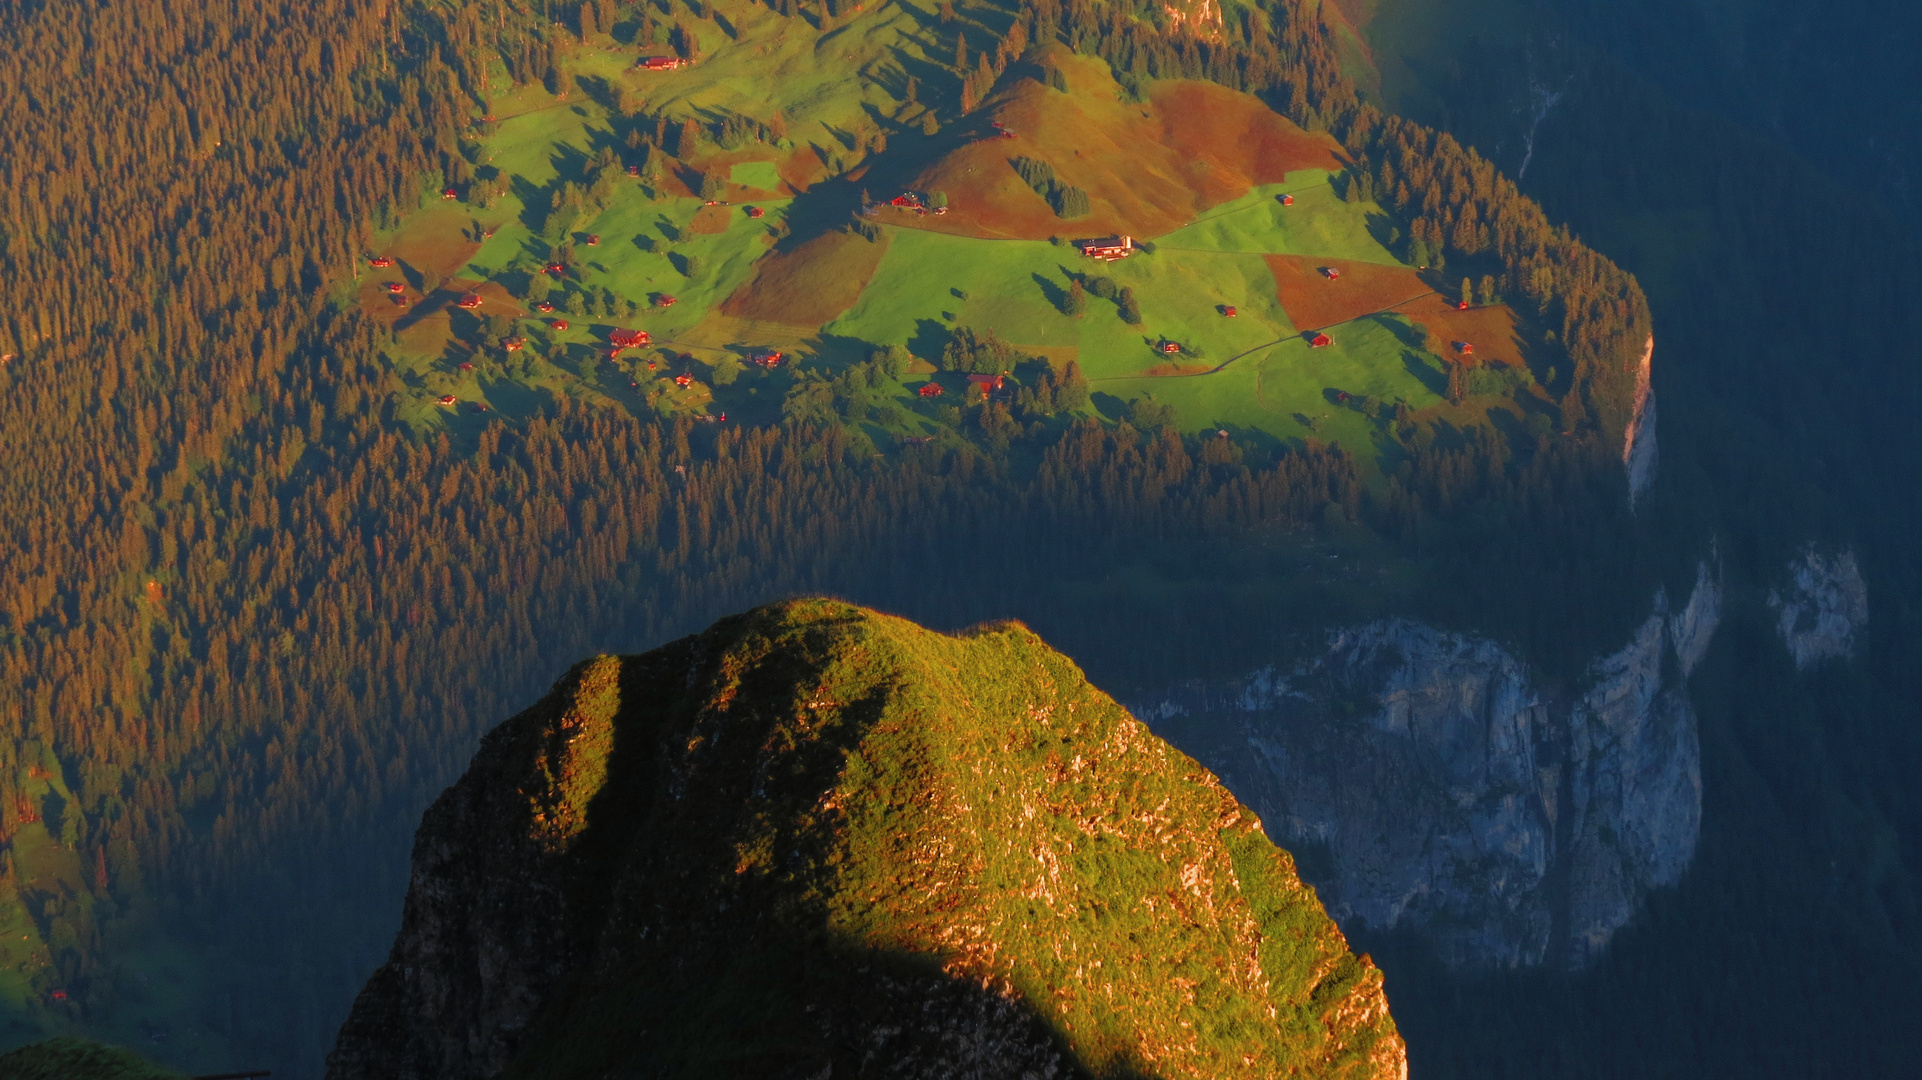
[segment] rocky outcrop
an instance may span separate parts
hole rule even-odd
[[[1347,930],[1412,930],[1428,938],[1451,965],[1462,968],[1583,965],[1634,915],[1650,889],[1677,881],[1692,858],[1700,820],[1699,751],[1695,718],[1679,675],[1699,661],[1720,615],[1720,588],[1705,564],[1686,605],[1672,612],[1664,595],[1624,649],[1596,661],[1581,692],[1566,697],[1538,684],[1525,665],[1493,641],[1395,618],[1336,633],[1309,660],[1228,683],[1183,686],[1136,710],[1193,735],[1183,742],[1261,815],[1272,839],[1295,853],[1336,920]]]
[[[1654,342],[1652,333],[1647,340],[1637,373],[1634,406],[1624,434],[1623,459],[1628,479],[1630,505],[1653,483],[1658,463],[1657,420],[1656,400],[1652,384],[1652,357]]]
[[[1777,628],[1799,671],[1826,659],[1852,657],[1857,631],[1868,618],[1868,592],[1852,549],[1825,556],[1812,547],[1788,567],[1792,582],[1786,590],[1771,590],[1767,601],[1777,613]]]
[[[758,610],[641,657],[599,657],[572,671],[546,700],[487,735],[470,771],[431,807],[419,831],[402,928],[389,959],[362,991],[329,1059],[329,1080],[479,1080],[511,1067],[519,1075],[720,1075],[761,1077],[1060,1078],[1103,1076],[1406,1078],[1406,1060],[1376,968],[1353,952],[1287,857],[1211,774],[1154,736],[1024,628],[1009,624],[950,637],[840,603],[807,600]]]

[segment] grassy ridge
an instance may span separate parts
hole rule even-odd
[[[1033,1034],[1003,1054],[1067,1057],[1069,1075],[1399,1076],[1403,1054],[1373,965],[1354,955],[1284,854],[1209,773],[1151,734],[1025,627],[1005,623],[951,637],[834,601],[799,601],[756,610],[652,654],[583,664],[545,703],[502,726],[445,807],[477,806],[484,786],[518,792],[527,836],[561,859],[572,913],[592,912],[590,966],[569,979],[509,1076],[560,1077],[627,1069],[660,1076],[773,1075],[795,1067],[855,1072],[863,1060],[978,1062],[979,1043]],[[346,1030],[355,1059],[413,1015],[410,992],[364,999]],[[477,836],[437,806],[422,830],[434,843],[497,851],[505,821]],[[1001,996],[997,1021],[980,1020],[982,987]],[[975,1032],[959,1045],[942,1042],[954,1030]]]

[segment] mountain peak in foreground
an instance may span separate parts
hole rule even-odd
[[[806,600],[759,608],[640,657],[597,657],[574,668],[544,700],[490,733],[465,777],[433,804],[418,833],[402,929],[389,960],[362,991],[329,1062],[329,1077],[605,1076],[1402,1077],[1406,1058],[1374,966],[1356,955],[1256,819],[1204,769],[1157,738],[1025,627],[1006,623],[952,637],[836,601]]]

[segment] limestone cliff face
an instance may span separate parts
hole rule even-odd
[[[1656,401],[1652,384],[1652,360],[1654,340],[1651,334],[1646,343],[1637,373],[1634,407],[1624,435],[1623,460],[1628,479],[1631,505],[1653,482],[1658,464],[1657,413]]]
[[[1852,657],[1856,633],[1868,618],[1868,594],[1852,549],[1825,556],[1812,547],[1788,567],[1791,581],[1786,590],[1771,590],[1767,603],[1777,612],[1777,629],[1800,670],[1827,659]]]
[[[1204,769],[1157,738],[1024,628],[1008,624],[953,638],[835,602],[807,601],[761,609],[641,657],[600,657],[573,670],[546,700],[488,735],[469,772],[429,810],[419,832],[402,928],[389,959],[362,992],[329,1060],[329,1080],[626,1076],[1060,1078],[1095,1076],[1405,1078],[1407,1064],[1376,968],[1355,953],[1254,817]]]
[[[1658,593],[1653,612],[1621,650],[1597,661],[1580,693],[1562,698],[1537,685],[1524,665],[1494,642],[1396,618],[1334,633],[1323,651],[1284,671],[1270,668],[1233,683],[1185,686],[1138,707],[1137,714],[1213,735],[1189,746],[1261,815],[1273,840],[1293,851],[1343,928],[1406,928],[1422,933],[1457,968],[1581,965],[1602,949],[1652,888],[1676,882],[1692,857],[1700,820],[1699,751],[1695,718],[1679,678],[1699,660],[1720,616],[1720,587],[1704,564],[1688,602],[1677,611]]]

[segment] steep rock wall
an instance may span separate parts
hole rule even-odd
[[[1787,590],[1771,590],[1767,602],[1778,614],[1777,628],[1799,671],[1826,659],[1852,657],[1857,631],[1868,618],[1867,588],[1852,550],[1826,556],[1811,548],[1789,566],[1791,581]]]
[[[1657,421],[1656,401],[1652,385],[1652,359],[1654,340],[1651,334],[1645,345],[1637,375],[1634,409],[1624,435],[1623,460],[1628,479],[1631,505],[1653,482],[1658,462]]]
[[[1597,661],[1580,693],[1562,697],[1537,684],[1525,666],[1495,642],[1396,618],[1334,633],[1320,653],[1284,672],[1273,667],[1229,683],[1185,685],[1137,706],[1137,715],[1211,737],[1184,740],[1264,821],[1272,839],[1296,853],[1304,872],[1345,930],[1409,928],[1429,938],[1447,962],[1459,968],[1583,965],[1633,916],[1650,889],[1677,881],[1693,856],[1701,816],[1697,723],[1679,676],[1699,660],[1720,616],[1720,587],[1704,563],[1688,602],[1675,612],[1659,593],[1652,613],[1622,649]]]

